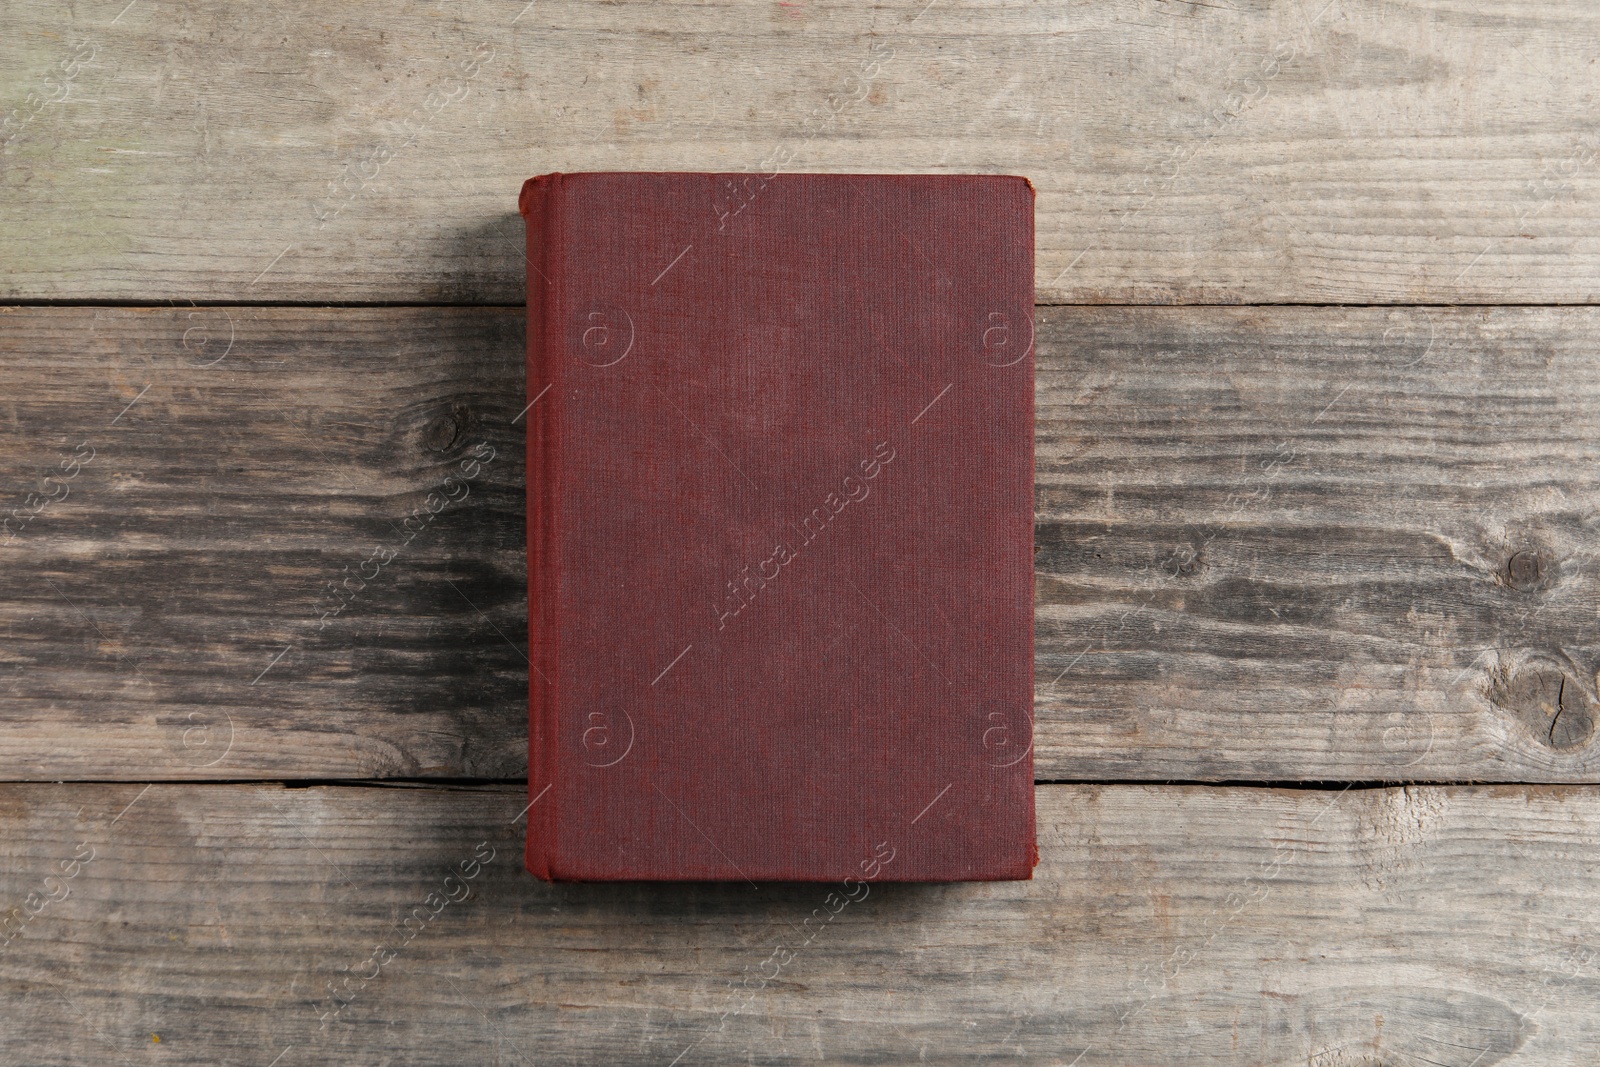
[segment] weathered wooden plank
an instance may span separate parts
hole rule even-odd
[[[1592,360],[1600,314],[1587,309],[1079,309],[1039,312],[1036,765],[1040,779],[1594,780],[1600,369]],[[525,773],[526,628],[523,502],[521,313],[513,309],[177,309],[18,309],[0,316],[0,355],[14,388],[0,404],[4,519],[15,535],[0,547],[0,681],[8,727],[0,733],[0,775],[8,778],[517,777]]]
[[[512,310],[404,309],[332,312],[207,308],[14,311],[0,318],[0,357],[15,388],[0,403],[0,454],[6,457],[0,553],[0,679],[8,721],[0,763],[6,777],[148,777],[514,775],[525,773],[527,673],[523,438],[523,316]]]
[[[78,785],[0,786],[0,893],[13,935],[0,951],[1,1054],[12,1063],[241,1063],[285,1067],[324,1062],[492,1063],[965,1062],[991,1058],[1042,1064],[1424,1064],[1459,1066],[1588,1064],[1600,1035],[1595,943],[1600,897],[1591,869],[1600,839],[1600,796],[1590,787],[1419,787],[1333,792],[1212,787],[1044,786],[1039,789],[1041,863],[1032,882],[851,887],[824,885],[545,885],[520,869],[521,791],[198,785]]]
[[[1039,190],[1037,286],[1041,302],[1587,302],[1600,293],[1600,193],[1591,55],[1571,44],[1600,34],[1600,11],[1578,0],[1516,6],[1376,0],[1260,4],[939,2],[746,4],[500,0],[484,5],[319,5],[302,0],[249,9],[211,0],[174,9],[116,0],[67,5],[21,0],[0,15],[0,297],[41,298],[518,302],[523,288],[515,197],[522,179],[547,170],[632,169],[1015,172],[1030,175]],[[715,212],[708,202],[706,241],[715,241]]]
[[[1600,366],[1593,358],[1600,320],[1585,309],[1044,310],[1039,313],[1036,564],[1038,758],[1040,771],[1069,777],[1593,780],[1597,772],[1595,681],[1600,657]]]

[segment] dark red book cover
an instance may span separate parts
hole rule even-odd
[[[530,754],[527,865],[539,877],[562,880],[942,881],[1028,879],[1037,861],[1032,765],[1033,637],[1033,187],[1019,176],[583,173],[531,178],[520,196],[528,234],[528,501],[530,628]]]

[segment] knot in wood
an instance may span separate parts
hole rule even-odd
[[[1519,591],[1529,591],[1541,586],[1548,567],[1543,557],[1536,551],[1525,550],[1514,553],[1508,561],[1506,572],[1508,584]]]
[[[452,412],[438,416],[425,429],[422,436],[423,445],[432,451],[443,452],[447,451],[459,441],[464,430],[463,419],[456,413]]]
[[[1553,660],[1533,657],[1520,665],[1499,670],[1491,691],[1491,699],[1523,721],[1541,741],[1555,749],[1571,749],[1586,744],[1594,733],[1598,707],[1581,683]]]

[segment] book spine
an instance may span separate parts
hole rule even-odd
[[[556,527],[559,492],[559,420],[562,390],[559,382],[561,339],[559,308],[561,272],[557,218],[561,174],[547,174],[532,179],[524,186],[520,205],[527,229],[528,296],[526,453],[529,614],[529,800],[526,854],[527,869],[541,878],[551,880],[557,828],[558,706],[560,681],[558,631],[559,618]]]

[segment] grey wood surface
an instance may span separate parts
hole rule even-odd
[[[1588,309],[1052,309],[1038,313],[1036,776],[1042,780],[1150,779],[1595,781],[1596,565],[1600,500],[1600,312]],[[19,308],[0,317],[0,358],[16,388],[0,404],[0,455],[6,456],[0,579],[1,776],[6,778],[521,777],[526,771],[526,709],[522,313],[513,309]]]
[[[1592,333],[1600,322],[1589,309],[1055,309],[1039,312],[1036,562],[1038,747],[1041,776],[1139,778],[1594,780],[1600,588],[1600,376]]]
[[[1581,0],[1486,6],[1466,0],[1042,4],[912,0],[870,4],[513,0],[476,4],[156,3],[151,0],[10,1],[0,11],[0,299],[521,302],[523,274],[515,196],[523,179],[548,170],[983,171],[1027,174],[1038,188],[1038,290],[1040,302],[1589,302],[1600,292],[1600,190],[1593,48],[1600,12]]]
[[[0,445],[7,473],[1,601],[5,777],[217,778],[222,777],[508,776],[525,774],[527,686],[523,436],[523,324],[520,312],[485,309],[35,309],[12,310],[0,332],[0,357],[17,388],[3,403]]]
[[[544,885],[520,870],[522,791],[254,785],[78,785],[0,786],[0,894],[9,939],[0,950],[0,991],[8,1003],[0,1060],[32,1064],[571,1064],[998,1062],[1097,1065],[1586,1065],[1598,1043],[1595,858],[1600,794],[1578,787],[1424,787],[1317,791],[1226,787],[1040,786],[1040,865],[1032,882],[950,885],[834,885]]]
[[[563,0],[357,4],[16,0],[0,7],[0,301],[81,305],[0,310],[0,1064],[589,1064],[1023,1062],[1060,1067],[1471,1067],[1591,1064],[1600,1041],[1597,694],[1600,665],[1600,318],[1600,270],[1599,10],[1578,0],[1486,5],[1457,0],[779,3]],[[1030,883],[874,886],[859,900],[830,885],[544,885],[522,870],[526,730],[521,181],[546,170],[1020,172],[1037,189],[1036,773],[1037,787],[1041,865]],[[1374,781],[1549,784],[1367,786]]]

